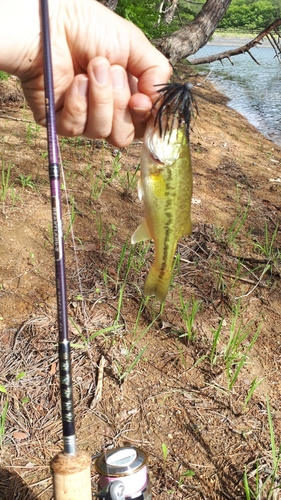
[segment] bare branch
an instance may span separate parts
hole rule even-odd
[[[274,30],[278,37],[277,42],[275,39],[272,33],[270,33],[267,35],[266,36],[268,40],[275,52],[275,54],[279,61],[281,61],[280,54],[280,37],[277,31],[275,30]]]
[[[275,52],[277,57],[279,58],[281,51],[281,46],[279,34],[277,41],[271,33],[271,32],[276,30],[277,27],[281,25],[281,19],[277,19],[268,27],[263,30],[259,35],[249,42],[243,46],[216,54],[206,57],[199,58],[193,59],[189,63],[193,65],[205,64],[213,62],[218,60],[221,61],[226,58],[230,60],[230,57],[241,54],[248,53],[255,62],[259,64],[250,51],[250,49],[261,44],[261,40],[265,37],[271,36],[271,44],[275,46]]]
[[[257,60],[252,54],[250,51],[247,51],[247,52],[256,64],[260,65],[260,64]]]
[[[172,22],[176,9],[178,5],[178,0],[171,0],[171,6],[167,10],[165,14],[165,21],[168,25],[169,24]]]

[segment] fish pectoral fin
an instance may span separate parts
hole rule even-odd
[[[137,242],[145,241],[151,239],[152,239],[146,220],[145,219],[142,223],[136,230],[133,234],[131,238],[131,243],[134,244],[139,243]]]
[[[141,176],[138,181],[137,188],[138,196],[140,201],[142,200],[144,192],[142,183]]]

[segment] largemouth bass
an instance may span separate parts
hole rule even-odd
[[[190,84],[168,84],[159,90],[160,95],[152,110],[152,115],[147,124],[141,155],[141,171],[138,186],[138,196],[144,202],[145,219],[133,234],[131,241],[134,244],[141,241],[152,239],[155,245],[155,258],[145,283],[144,290],[145,295],[155,295],[162,303],[165,299],[171,282],[174,257],[179,239],[183,236],[190,234],[192,229],[190,213],[191,209],[192,183],[192,174],[189,137],[192,97]]]

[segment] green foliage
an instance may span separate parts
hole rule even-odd
[[[0,71],[0,81],[6,81],[8,80],[10,75],[7,73],[3,71]]]
[[[281,17],[281,0],[271,0],[272,2],[272,6],[273,4],[276,19]]]
[[[249,1],[241,0],[233,0],[231,4],[219,26],[219,28],[229,29],[230,28],[242,28],[252,30],[261,30],[272,23],[276,17],[277,5],[275,7],[272,1],[268,0],[247,0]]]
[[[153,2],[149,1],[139,2],[136,0],[119,0],[116,12],[123,17],[137,25],[145,34],[149,37],[153,36],[157,31],[156,27],[158,19],[158,13]]]
[[[180,0],[173,19],[169,25],[165,20],[165,13],[171,5],[170,0],[164,0],[163,3],[159,1],[147,0],[140,2],[137,0],[119,0],[116,12],[121,16],[137,25],[145,34],[149,38],[151,39],[163,36],[171,33],[191,22],[200,10],[205,2],[204,0],[200,0],[195,4],[190,3],[185,0]]]
[[[201,10],[206,0],[199,0],[193,3],[185,0],[179,0],[172,22],[168,24],[165,18],[165,14],[171,6],[171,0],[144,0],[140,2],[137,0],[119,0],[116,12],[126,19],[131,21],[139,27],[146,35],[150,39],[161,37],[172,33],[191,22]],[[281,16],[281,0],[232,0],[231,4],[223,19],[218,27],[223,29],[236,28],[251,30],[261,30],[270,24],[276,19]]]

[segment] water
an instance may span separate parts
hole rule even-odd
[[[251,124],[255,126],[259,131],[281,146],[281,64],[274,56],[275,54],[273,49],[269,47],[267,48],[255,48],[251,50],[252,54],[259,61],[260,67],[255,63],[248,54],[236,56],[232,58],[234,65],[233,67],[228,60],[223,60],[223,66],[219,61],[203,66],[198,66],[206,71],[211,73],[208,79],[215,84],[216,88],[226,95],[230,98],[228,105],[245,116]],[[196,55],[196,57],[207,56],[234,48],[235,47],[225,46],[205,45]]]

